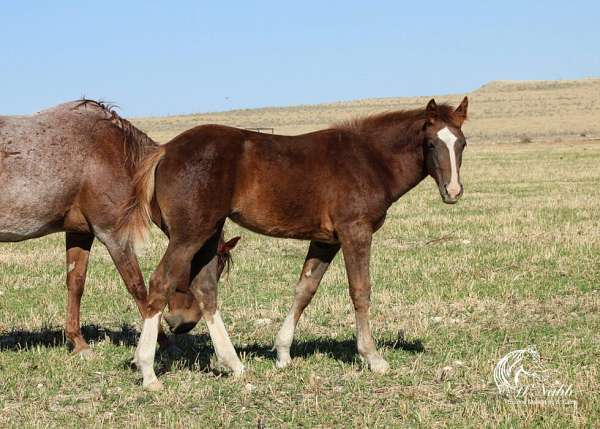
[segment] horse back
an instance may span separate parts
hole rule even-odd
[[[76,229],[89,229],[79,199],[93,183],[102,184],[106,179],[101,176],[107,162],[113,164],[121,157],[118,148],[118,134],[110,126],[99,121],[102,117],[99,113],[90,109],[75,109],[75,103],[67,103],[31,116],[0,116],[0,181],[3,191],[0,195],[0,241],[19,241],[66,229],[74,229],[65,223],[77,224]],[[79,212],[75,220],[72,207],[77,207]]]
[[[344,217],[369,216],[370,209],[364,202],[379,192],[378,177],[366,148],[349,133],[339,130],[326,130],[298,136],[284,136],[258,133],[224,126],[208,125],[190,129],[167,144],[167,153],[157,172],[157,196],[162,203],[172,207],[171,213],[179,211],[175,206],[191,204],[197,206],[189,209],[210,216],[205,222],[213,222],[225,215],[245,227],[266,235],[305,239],[318,239],[324,241],[335,241],[335,223]],[[173,188],[181,195],[172,195]]]

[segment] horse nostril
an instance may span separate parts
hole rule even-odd
[[[452,198],[458,198],[462,193],[462,185],[458,184],[452,184],[448,185],[448,184],[444,186],[447,195]]]
[[[445,194],[449,196],[450,194],[448,187],[448,183],[445,183],[443,186],[443,188],[445,192]]]

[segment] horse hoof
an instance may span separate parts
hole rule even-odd
[[[163,384],[158,380],[154,380],[154,381],[144,386],[144,390],[152,392],[157,392],[162,390],[163,388]]]
[[[81,359],[86,360],[90,360],[96,357],[96,354],[89,348],[85,348],[76,353]]]
[[[276,367],[279,369],[283,369],[287,367],[291,362],[291,358],[286,358],[288,359],[277,359],[275,363]]]
[[[384,359],[380,357],[376,357],[369,360],[369,368],[373,373],[380,374],[385,374],[389,369],[390,368],[388,363]]]
[[[232,369],[233,376],[237,378],[242,377],[244,374],[246,370],[244,366],[242,365],[239,366],[239,367]]]

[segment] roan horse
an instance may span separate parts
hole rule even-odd
[[[0,116],[0,242],[14,242],[38,237],[55,232],[66,231],[67,276],[68,299],[66,329],[66,336],[73,345],[73,351],[85,357],[91,356],[91,351],[80,330],[80,304],[84,286],[90,249],[95,237],[105,244],[128,290],[134,298],[143,317],[147,308],[147,293],[137,259],[132,246],[119,240],[116,231],[116,221],[122,205],[127,201],[131,194],[133,173],[146,152],[157,147],[156,143],[105,104],[90,100],[81,100],[63,104],[31,116]],[[187,307],[197,307],[191,295],[175,293],[171,299],[170,306],[188,315]],[[226,243],[220,238],[219,270],[222,270],[233,242]],[[169,347],[169,340],[161,333],[159,341],[162,347]],[[160,218],[155,222],[160,226]]]
[[[189,263],[201,253],[205,264],[191,281],[190,289],[202,307],[218,358],[236,374],[241,374],[244,368],[237,356],[220,317],[216,301],[216,237],[227,218],[255,232],[276,237],[311,240],[309,250],[295,292],[294,302],[276,338],[277,366],[284,367],[291,361],[289,352],[298,319],[311,300],[328,266],[341,247],[344,256],[351,297],[355,308],[358,351],[373,372],[383,373],[390,367],[376,350],[368,320],[371,288],[369,266],[372,236],[382,225],[390,205],[429,175],[436,180],[443,202],[454,204],[464,192],[458,176],[466,140],[460,128],[467,117],[468,101],[466,97],[456,109],[430,101],[425,109],[391,112],[348,122],[332,128],[298,136],[280,136],[215,125],[200,126],[184,132],[163,146],[157,147],[147,155],[136,175],[135,190],[120,222],[122,240],[141,240],[151,222],[151,213],[159,209],[170,238],[167,250],[150,280],[149,306],[134,359],[142,373],[144,388],[158,389],[162,386],[154,374],[153,363],[160,317],[172,291],[190,282]],[[171,314],[166,321],[178,319]]]

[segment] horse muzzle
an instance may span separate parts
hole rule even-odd
[[[456,204],[463,194],[464,190],[463,186],[460,183],[456,189],[452,189],[452,188],[445,184],[439,187],[440,194],[444,203],[449,204]]]
[[[190,332],[197,324],[198,320],[193,319],[186,317],[185,313],[181,312],[166,312],[163,316],[165,320],[169,326],[170,331],[175,334],[182,334]]]

